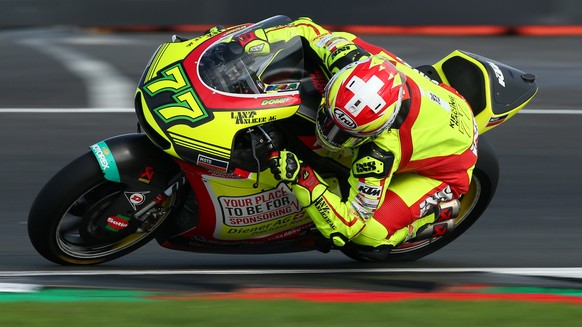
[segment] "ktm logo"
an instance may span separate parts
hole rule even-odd
[[[360,187],[359,185],[358,191],[363,194],[371,196],[380,196],[381,192],[381,187],[374,187],[361,185]]]
[[[374,171],[376,170],[376,166],[375,162],[371,161],[373,162],[369,162],[357,163],[355,164],[356,172],[358,173],[362,173]]]

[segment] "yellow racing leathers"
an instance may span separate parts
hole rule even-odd
[[[407,77],[405,91],[400,111],[394,124],[375,139],[354,149],[352,166],[349,178],[350,191],[346,200],[328,190],[324,181],[310,168],[303,165],[297,174],[292,173],[291,188],[321,233],[339,247],[350,241],[357,244],[375,247],[382,245],[395,246],[414,236],[419,227],[436,219],[434,209],[440,203],[457,198],[468,191],[474,166],[477,159],[477,130],[472,111],[468,103],[452,88],[436,83],[389,52],[379,47],[371,45],[349,33],[331,33],[305,17],[290,24],[265,31],[269,43],[278,42],[299,34],[309,46],[328,78],[347,64],[374,54],[384,55]],[[294,161],[292,154],[286,153],[285,157]]]

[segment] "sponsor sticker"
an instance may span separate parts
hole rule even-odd
[[[439,237],[444,236],[447,232],[448,228],[448,224],[444,223],[440,223],[442,224],[435,224],[433,227],[433,232],[432,237]]]
[[[317,37],[315,44],[319,47],[324,47],[334,36],[330,34],[324,34],[324,35]]]
[[[224,173],[227,172],[229,164],[227,161],[225,161],[213,158],[199,154],[197,158],[197,165],[206,168],[220,172]]]
[[[146,166],[142,171],[139,176],[138,181],[139,181],[146,184],[150,184],[150,183],[153,178],[155,172],[153,167],[149,166]]]
[[[145,202],[146,198],[146,194],[150,193],[150,191],[143,191],[141,192],[124,192],[124,194],[126,198],[133,208],[135,210],[137,210],[137,207]]]
[[[249,47],[248,52],[252,53],[261,52],[265,46],[265,44],[264,43],[260,43],[257,45]]]
[[[294,91],[298,89],[300,84],[301,83],[297,82],[296,83],[276,84],[270,84],[266,86],[265,91],[268,92],[279,92],[290,91]]]
[[[91,145],[90,148],[97,160],[101,169],[103,172],[106,179],[112,181],[116,182],[120,182],[120,175],[114,158],[109,148],[105,142],[101,140],[101,142]]]
[[[223,213],[224,225],[232,227],[240,227],[253,225],[271,221],[300,212],[301,208],[296,198],[288,187],[282,182],[277,188],[252,195],[236,197],[224,196],[218,198]]]
[[[337,230],[337,226],[335,225],[334,220],[332,217],[331,209],[325,200],[324,197],[319,197],[313,204],[317,210],[324,222],[328,225],[331,230]]]
[[[486,127],[490,127],[498,125],[504,122],[506,119],[508,115],[502,115],[504,116],[491,117],[488,122],[486,126]]]
[[[358,193],[355,198],[352,202],[352,206],[361,217],[367,219],[372,216],[375,211],[377,210],[380,203],[380,199],[382,194],[383,187],[370,185],[362,182],[358,182]]]
[[[368,174],[372,173],[377,174],[384,172],[384,163],[370,156],[365,157],[360,159],[353,164],[353,170],[354,176],[358,177],[360,176],[364,177]]]
[[[280,98],[270,99],[266,99],[261,101],[261,106],[278,105],[282,105],[286,103],[291,101],[291,99],[287,97],[285,98]]]
[[[381,186],[375,186],[364,183],[359,181],[358,184],[358,192],[363,195],[369,197],[375,198],[379,198],[381,196],[383,187]]]
[[[487,63],[490,65],[493,70],[498,82],[501,86],[505,87],[504,75],[503,74],[501,70],[495,63],[488,61]]]
[[[129,226],[129,221],[131,218],[126,216],[120,215],[115,215],[117,216],[112,216],[108,217],[106,221],[107,225],[104,227],[107,229],[114,232],[117,232],[124,229]]]
[[[440,107],[444,109],[445,111],[449,112],[452,110],[451,109],[448,103],[440,97],[434,93],[430,92],[427,92],[427,96],[431,101],[435,103]]]
[[[334,112],[334,117],[337,122],[344,127],[348,129],[353,129],[357,127],[357,125],[355,121],[348,115],[340,109],[335,107]]]

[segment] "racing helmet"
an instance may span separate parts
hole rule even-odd
[[[399,111],[402,99],[406,77],[387,58],[377,55],[351,63],[343,68],[330,79],[324,91],[324,102],[318,111],[316,119],[316,134],[321,144],[328,150],[337,151],[348,148],[353,148],[373,139],[392,125]]]

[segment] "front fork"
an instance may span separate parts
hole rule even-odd
[[[183,186],[187,184],[186,178],[180,171],[172,180],[167,188],[162,192],[156,195],[153,200],[148,203],[141,209],[134,214],[134,220],[137,224],[137,232],[146,232],[155,226],[160,218],[164,215],[168,208],[166,201],[182,189]]]

